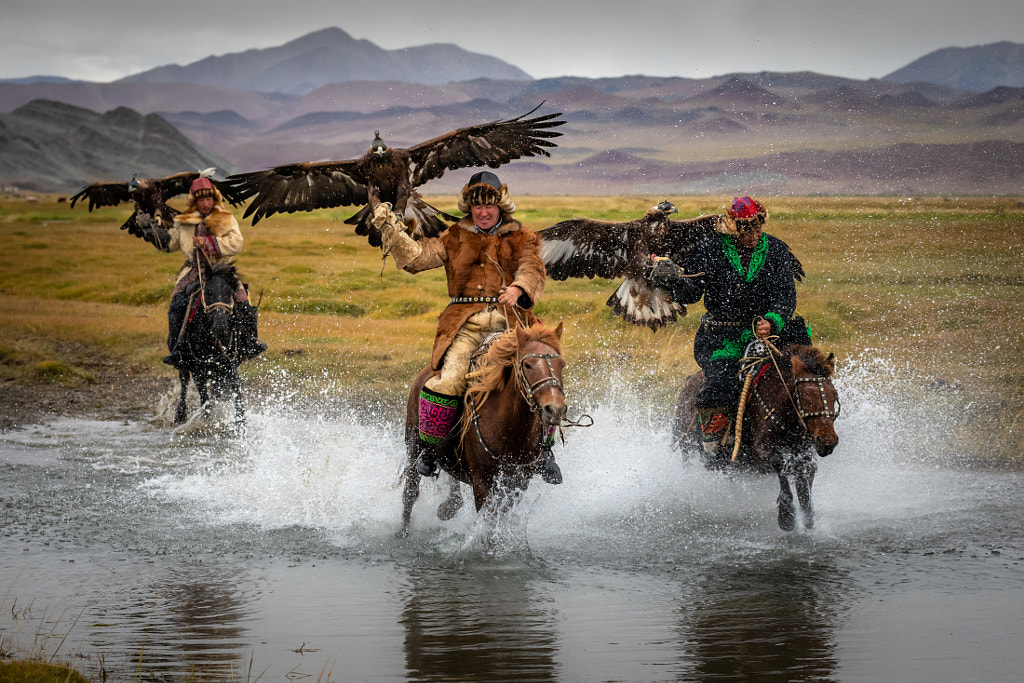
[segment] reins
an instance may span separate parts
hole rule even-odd
[[[215,302],[211,304],[207,302],[205,289],[206,285],[206,281],[204,278],[204,268],[197,255],[195,261],[195,266],[197,273],[199,285],[199,302],[202,306],[205,315],[209,315],[212,309],[221,308],[226,309],[229,316],[233,314],[235,306],[234,296],[232,295],[230,302]],[[222,355],[230,361],[234,361],[238,352],[236,340],[233,329],[231,336],[233,349],[233,353],[223,345],[220,339],[215,334],[213,338]]]

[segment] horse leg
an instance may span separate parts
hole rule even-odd
[[[447,521],[453,518],[458,511],[464,504],[460,482],[453,477],[450,477],[449,494],[447,499],[440,504],[437,510],[437,515],[440,520]]]
[[[241,390],[241,384],[237,366],[233,366],[231,371],[230,380],[231,390],[234,396],[235,412],[235,427],[240,428],[244,427],[245,421],[245,410]]]
[[[186,398],[188,385],[190,377],[190,371],[186,369],[179,369],[180,395],[175,414],[174,423],[181,424],[185,422],[187,418],[187,409]]]
[[[784,470],[778,469],[777,471],[780,484],[780,490],[778,500],[778,526],[784,531],[792,531],[795,526],[795,512],[792,489],[791,489],[788,478]]]
[[[799,470],[795,479],[796,492],[803,517],[805,528],[810,529],[814,528],[814,513],[811,494],[813,482],[816,472],[816,464],[813,459],[803,463]]]
[[[406,538],[408,535],[413,507],[420,494],[420,476],[416,469],[416,448],[409,448],[410,457],[406,464],[403,476],[405,481],[402,496],[403,507],[401,527],[395,535],[399,538]]]
[[[210,413],[210,397],[208,385],[209,374],[205,369],[193,378],[200,398],[200,406],[203,412],[204,417],[209,417]]]

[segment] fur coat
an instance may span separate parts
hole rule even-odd
[[[206,236],[203,252],[208,256],[211,263],[231,263],[243,248],[243,238],[237,222],[232,212],[217,204],[205,219],[195,210],[187,211],[175,217],[173,224],[167,229],[170,240],[161,250],[168,252],[181,251],[185,258],[185,263],[176,275],[176,283],[180,282],[190,271],[194,255],[193,236]]]
[[[503,215],[501,224],[493,236],[478,232],[468,215],[436,238],[425,238],[418,241],[420,254],[402,267],[407,271],[413,273],[443,266],[446,270],[448,293],[450,297],[497,297],[502,288],[514,285],[522,289],[518,310],[495,303],[513,326],[518,324],[517,312],[527,327],[538,321],[531,310],[543,291],[546,279],[546,270],[539,254],[540,237],[508,215]],[[449,305],[440,313],[430,366],[437,370],[455,335],[470,316],[491,304],[484,303],[458,303]]]

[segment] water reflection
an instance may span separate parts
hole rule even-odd
[[[549,681],[557,679],[554,657],[557,647],[552,606],[546,603],[540,590],[535,588],[538,579],[536,570],[511,569],[489,566],[437,569],[417,569],[410,573],[400,620],[405,630],[404,650],[410,680],[496,680]]]
[[[679,610],[679,635],[686,648],[680,652],[684,667],[698,680],[804,681],[815,680],[836,680],[837,661],[836,642],[837,616],[843,609],[840,599],[845,578],[833,564],[811,564],[797,557],[766,562],[760,561],[737,567],[714,567],[701,577],[698,589],[683,600]]]
[[[112,647],[122,650],[128,659],[143,662],[147,671],[188,672],[205,679],[220,679],[230,674],[237,674],[245,666],[240,657],[248,646],[243,637],[247,630],[241,623],[250,618],[251,602],[244,594],[245,579],[237,573],[231,576],[204,567],[183,565],[170,570],[171,575],[158,577],[148,586],[138,588],[120,605],[106,605],[98,621],[90,629],[89,637],[98,650],[109,652]]]

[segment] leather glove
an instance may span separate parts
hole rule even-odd
[[[371,218],[371,223],[380,231],[382,243],[381,248],[386,253],[390,252],[395,240],[397,232],[404,230],[404,223],[400,217],[392,211],[392,205],[388,202],[382,202],[375,209]]]
[[[680,275],[684,272],[682,268],[676,264],[667,257],[658,257],[652,255],[653,266],[648,275],[648,279],[655,282],[672,282],[678,279]]]

